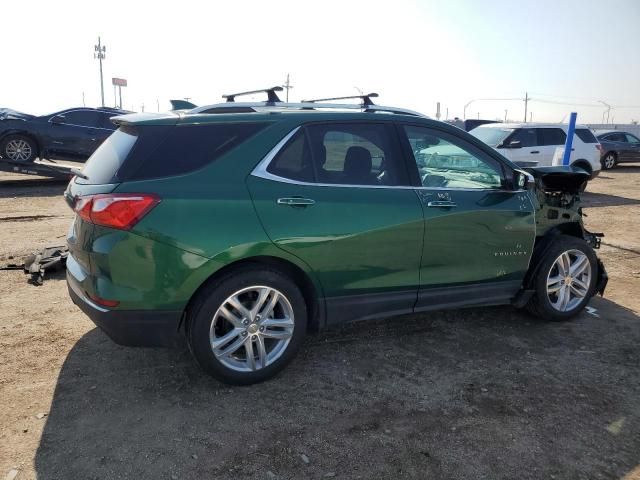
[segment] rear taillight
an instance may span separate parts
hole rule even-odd
[[[92,223],[117,229],[129,230],[160,202],[160,198],[155,195],[149,194],[126,194],[103,194],[79,197],[75,200],[74,210],[81,218]]]
[[[596,149],[601,153],[603,152],[603,148],[601,144],[600,145],[599,143],[595,145]]]

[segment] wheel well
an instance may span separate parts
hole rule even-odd
[[[307,307],[308,317],[308,330],[312,332],[318,331],[320,326],[320,310],[321,308],[319,300],[320,296],[312,281],[306,273],[296,265],[288,261],[281,258],[269,256],[258,256],[240,260],[226,266],[217,271],[206,280],[200,286],[192,295],[185,309],[185,313],[181,322],[180,328],[188,329],[188,318],[190,309],[194,301],[198,295],[205,287],[219,278],[235,270],[251,266],[261,267],[268,267],[277,270],[291,278],[301,290]]]
[[[590,174],[592,173],[593,169],[591,165],[587,160],[583,159],[579,159],[572,163],[574,164],[572,165],[582,168]]]
[[[611,154],[612,155],[617,159],[618,154],[616,153],[618,152],[612,151],[607,151],[603,156],[603,157],[607,157],[606,156]]]

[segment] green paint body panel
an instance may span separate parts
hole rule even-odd
[[[255,167],[283,137],[305,122],[369,120],[371,114],[302,112],[273,114],[256,113],[184,116],[174,115],[143,115],[120,117],[123,124],[153,125],[267,121],[269,125],[249,140],[200,170],[179,176],[109,185],[82,185],[70,182],[67,198],[99,193],[155,193],[162,201],[128,232],[93,225],[78,218],[71,227],[68,241],[73,259],[70,264],[85,294],[120,301],[116,310],[153,310],[182,311],[199,288],[215,273],[233,263],[258,257],[276,257],[294,265],[308,276],[319,299],[400,292],[406,305],[396,304],[398,311],[411,311],[421,290],[491,282],[512,282],[514,295],[527,270],[537,232],[535,212],[542,208],[534,193],[521,191],[463,191],[407,187],[381,188],[308,185],[280,182],[251,175]],[[305,208],[277,204],[277,198],[297,196],[313,199],[316,203]],[[457,128],[434,121],[407,116],[405,120],[461,135]],[[444,196],[457,204],[456,209],[429,208],[428,201]],[[470,137],[473,143],[513,168],[505,158]],[[402,121],[404,115],[375,115],[375,121]],[[582,223],[579,213],[574,211],[569,221]]]

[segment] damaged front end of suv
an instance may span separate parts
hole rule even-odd
[[[531,261],[531,267],[524,282],[524,287],[515,303],[525,305],[532,294],[534,287],[533,282],[544,259],[549,256],[553,248],[555,239],[560,235],[566,235],[582,239],[594,250],[599,249],[603,233],[590,232],[584,227],[581,195],[582,195],[590,178],[589,174],[580,168],[571,166],[556,166],[552,167],[522,168],[528,174],[530,195],[536,211],[536,243]],[[608,281],[606,270],[601,260],[597,258],[596,280],[594,292],[603,295]]]

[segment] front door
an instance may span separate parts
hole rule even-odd
[[[417,126],[406,125],[402,129],[405,135],[405,147],[413,155],[418,183],[416,190],[421,200],[425,217],[425,239],[420,271],[420,291],[416,311],[445,305],[456,306],[479,304],[502,303],[512,298],[519,289],[527,269],[535,238],[534,210],[527,191],[513,191],[507,187],[502,163],[474,145],[443,131]]]
[[[277,246],[301,259],[312,269],[323,287],[329,323],[372,317],[383,311],[387,313],[406,313],[412,311],[417,298],[424,226],[421,202],[409,184],[406,168],[393,126],[385,123],[363,123],[322,123],[299,128],[268,165],[263,163],[248,179],[248,185],[259,216],[269,237]]]

